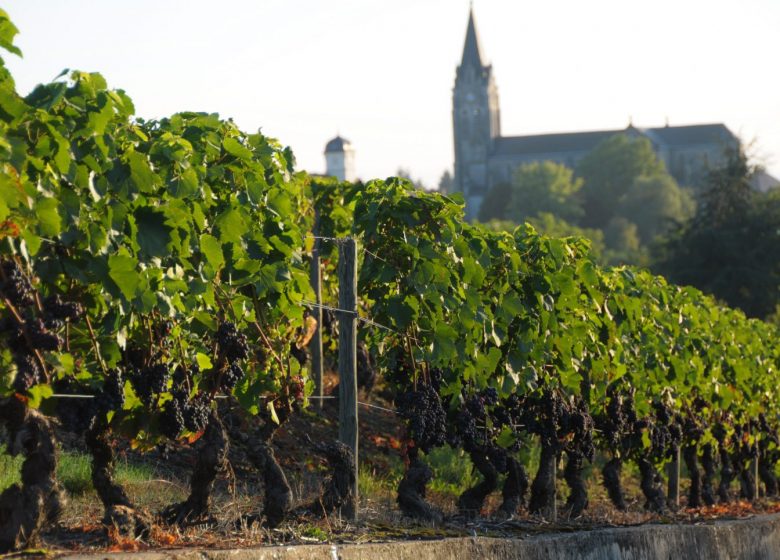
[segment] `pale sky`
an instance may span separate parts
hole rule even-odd
[[[402,165],[431,188],[446,169],[452,169],[451,88],[462,51],[468,14],[467,0],[1,0],[20,31],[17,42],[25,58],[5,56],[21,93],[27,93],[35,84],[51,80],[65,68],[102,72],[112,87],[124,89],[134,100],[139,117],[154,118],[185,110],[217,112],[251,132],[259,128],[294,149],[300,169],[324,172],[324,144],[338,132],[351,141],[356,149],[358,175],[364,179],[389,176]],[[753,154],[780,178],[780,0],[474,0],[474,11],[484,54],[493,65],[500,95],[503,135],[512,135],[625,127],[631,117],[638,127],[722,122],[745,140],[756,140]]]

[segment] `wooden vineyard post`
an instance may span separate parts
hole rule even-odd
[[[753,470],[754,486],[754,501],[758,502],[760,498],[759,492],[760,492],[759,464],[760,456],[760,449],[758,441],[758,434],[755,439],[753,444],[755,449],[754,458],[752,466]]]
[[[352,450],[354,461],[353,469],[354,475],[354,483],[352,495],[352,502],[346,509],[346,515],[353,520],[357,519],[358,501],[358,423],[357,388],[357,327],[357,247],[355,239],[346,239],[339,243],[339,260],[338,265],[339,287],[339,329],[339,354],[338,358],[339,380],[339,439]]]
[[[323,362],[322,333],[323,312],[321,307],[322,303],[321,282],[320,244],[319,233],[319,212],[315,212],[315,224],[313,229],[314,241],[312,249],[310,276],[310,282],[315,294],[315,301],[316,305],[312,311],[314,318],[317,322],[317,328],[309,344],[312,358],[312,369],[311,373],[315,383],[314,396],[316,397],[315,404],[318,410],[322,410],[323,404]]]
[[[670,507],[679,508],[680,484],[680,471],[681,449],[679,445],[675,448],[673,457],[671,461],[667,466],[668,483],[667,494],[667,502]]]
[[[561,457],[556,453],[555,461],[553,463],[553,488],[552,507],[549,513],[549,517],[548,521],[551,523],[556,523],[558,515],[557,508],[557,490],[558,468],[558,463]]]

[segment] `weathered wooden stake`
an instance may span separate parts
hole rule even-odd
[[[668,485],[667,490],[667,503],[671,506],[678,508],[680,504],[679,500],[680,496],[680,476],[681,454],[681,450],[680,446],[676,446],[675,452],[671,461],[667,466]]]
[[[754,445],[756,450],[755,455],[753,462],[754,490],[754,501],[759,501],[760,497],[759,493],[760,489],[759,466],[760,453],[760,449],[757,436]]]
[[[322,331],[323,313],[321,307],[315,307],[312,311],[314,318],[317,322],[317,328],[309,344],[312,357],[312,367],[311,374],[315,384],[314,395],[315,405],[320,411],[323,406],[323,362]],[[315,294],[315,302],[318,306],[322,305],[320,248],[319,229],[320,213],[316,211],[313,232],[315,237],[312,252],[310,275],[310,282]]]
[[[344,513],[353,520],[357,519],[358,501],[358,421],[357,388],[357,254],[356,240],[347,239],[339,243],[339,260],[338,265],[339,287],[339,324],[339,356],[338,360],[339,376],[339,440],[351,448],[354,459],[354,484],[352,496],[353,501]]]
[[[553,464],[553,493],[552,508],[550,512],[550,518],[547,520],[552,523],[557,523],[557,493],[558,483],[557,479],[558,475],[558,463],[560,459],[560,455],[557,455]]]

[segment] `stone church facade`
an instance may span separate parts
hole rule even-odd
[[[501,136],[499,97],[492,66],[485,64],[472,11],[469,18],[461,64],[457,67],[455,85],[453,89],[453,118],[455,155],[454,176],[454,190],[462,193],[466,201],[466,211],[469,218],[476,217],[485,194],[494,185],[511,180],[514,169],[523,164],[538,161],[551,160],[573,168],[584,156],[605,139],[619,133],[647,137],[670,173],[681,185],[694,186],[700,181],[708,168],[718,165],[724,156],[724,150],[738,146],[739,140],[726,126],[720,123],[650,128],[639,128],[629,125],[626,129],[518,136]]]

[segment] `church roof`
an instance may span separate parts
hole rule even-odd
[[[351,147],[351,143],[347,139],[337,136],[326,144],[325,153],[344,152],[346,147]]]
[[[625,133],[646,135],[653,143],[667,146],[725,145],[738,140],[724,124],[711,124],[661,127],[636,129],[632,126],[622,130],[606,130],[568,133],[561,133],[495,138],[493,156],[512,156],[522,154],[543,154],[573,152],[586,152],[591,150],[602,141],[616,134]]]
[[[483,66],[481,52],[480,43],[474,20],[473,10],[470,10],[469,18],[466,35],[462,59],[461,66],[468,66],[470,65],[480,69]]]
[[[534,135],[496,138],[493,154],[497,156],[506,155],[529,154],[542,154],[566,152],[576,152],[589,151],[603,140],[621,131],[611,130],[596,131]]]
[[[736,138],[726,126],[719,123],[714,124],[689,125],[685,126],[670,126],[645,129],[649,136],[654,140],[658,139],[661,143],[672,146],[685,145],[716,144],[722,144],[734,142]]]

